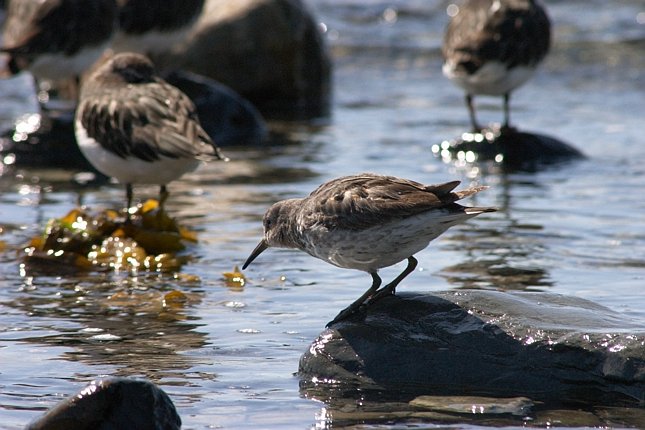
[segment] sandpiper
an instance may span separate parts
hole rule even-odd
[[[451,5],[452,17],[447,27],[443,45],[443,53],[444,57],[443,74],[466,91],[465,100],[468,108],[473,132],[482,130],[476,120],[473,96],[478,95],[502,96],[504,101],[504,127],[510,127],[509,101],[511,92],[529,79],[548,52],[550,45],[550,22],[545,10],[538,0],[470,0],[458,5]]]
[[[3,46],[0,50],[10,55],[6,66],[11,74],[16,74],[23,70],[29,70],[37,80],[58,81],[79,76],[95,62],[109,45],[116,22],[116,0],[11,0],[8,5],[6,19],[3,31]]]
[[[184,38],[202,11],[205,0],[117,0],[119,8],[118,16],[119,28],[114,39],[112,46],[115,52],[137,52],[147,55],[151,55],[167,51]]]
[[[83,83],[75,120],[75,131],[78,144],[83,154],[96,169],[104,174],[115,178],[126,186],[128,214],[132,201],[132,184],[160,184],[160,204],[162,208],[167,196],[166,184],[197,168],[201,161],[226,160],[200,125],[194,104],[185,94],[156,75],[153,64],[146,56],[133,53],[121,53],[112,57],[94,71]]]
[[[436,185],[426,185],[410,180],[368,173],[341,177],[322,184],[306,198],[284,200],[274,204],[263,217],[264,236],[243,265],[243,270],[261,253],[269,247],[296,248],[336,266],[368,272],[372,277],[372,285],[364,294],[336,317],[329,325],[341,320],[358,310],[362,305],[370,303],[385,295],[394,294],[396,286],[415,269],[417,262],[413,255],[427,247],[430,242],[452,226],[482,213],[496,211],[490,207],[465,207],[455,202],[487,188],[479,186],[453,192],[460,182],[454,181]],[[391,266],[406,259],[408,263],[404,271],[391,282],[379,290],[382,281],[377,272],[381,268]]]

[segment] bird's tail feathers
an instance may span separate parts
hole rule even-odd
[[[202,153],[197,156],[198,159],[202,161],[208,162],[213,161],[222,161],[227,162],[231,160],[228,157],[224,156],[218,147],[213,144],[212,147],[214,152],[210,153]]]
[[[465,207],[464,210],[466,214],[471,215],[477,215],[482,213],[495,212],[499,209],[492,207]]]
[[[476,186],[464,190],[456,191],[455,194],[461,199],[468,197],[477,193],[481,191],[483,191],[489,188],[489,186]]]

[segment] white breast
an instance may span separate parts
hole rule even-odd
[[[86,158],[97,170],[106,175],[117,179],[120,183],[143,184],[155,184],[164,185],[197,168],[201,162],[193,158],[172,158],[162,157],[158,160],[150,162],[133,157],[122,158],[105,149],[95,140],[87,135],[86,131],[77,120],[75,126],[76,137],[80,150]]]
[[[490,61],[486,63],[474,74],[469,74],[455,68],[455,65],[448,61],[444,65],[442,70],[444,75],[467,92],[474,95],[480,95],[501,96],[508,93],[521,85],[529,79],[535,73],[535,67],[518,66],[508,69],[505,64],[495,61]]]
[[[96,62],[108,46],[108,42],[103,44],[85,47],[71,57],[62,53],[40,54],[29,67],[29,71],[38,79],[51,80],[55,81],[75,77],[80,75]]]

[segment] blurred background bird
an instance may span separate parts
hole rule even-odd
[[[448,9],[452,17],[446,29],[442,50],[444,58],[443,74],[466,92],[465,98],[473,131],[480,131],[481,127],[477,121],[473,99],[475,95],[503,96],[504,121],[503,128],[510,128],[510,110],[509,105],[511,92],[529,79],[549,51],[551,36],[551,28],[549,19],[543,6],[536,0],[468,0]]]
[[[47,87],[66,85],[70,80],[77,85],[80,75],[90,67],[103,53],[110,43],[115,30],[117,7],[115,0],[9,0],[3,30],[3,43],[1,51],[7,54],[4,75],[12,75],[28,70],[39,83]]]
[[[107,60],[84,80],[75,119],[76,138],[82,153],[97,170],[125,184],[127,198],[126,219],[129,219],[129,212],[132,202],[132,184],[160,184],[160,207],[161,211],[168,194],[166,184],[197,168],[202,161],[225,160],[218,148],[200,125],[194,104],[185,94],[156,75],[153,63],[145,56],[133,53],[120,53]]]

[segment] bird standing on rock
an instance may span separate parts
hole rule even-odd
[[[458,5],[451,5],[452,17],[447,27],[442,50],[444,58],[443,74],[467,92],[465,98],[473,131],[478,132],[482,129],[477,122],[472,98],[477,95],[502,96],[504,100],[504,128],[510,128],[510,93],[529,79],[548,52],[550,45],[550,22],[545,10],[538,0],[468,0]]]
[[[397,285],[416,268],[417,262],[413,255],[427,247],[430,242],[452,226],[482,213],[496,211],[490,207],[465,207],[455,202],[487,188],[483,186],[469,188],[461,191],[453,192],[460,182],[454,181],[436,185],[426,185],[410,180],[368,173],[341,177],[322,184],[306,198],[284,200],[274,204],[263,217],[264,237],[243,265],[243,270],[261,253],[269,247],[296,248],[339,267],[361,270],[370,273],[373,281],[371,287],[358,299],[336,317],[328,326],[354,313],[363,305],[395,292]],[[387,267],[407,259],[408,264],[404,271],[391,282],[379,290],[382,281],[377,272],[381,268]]]
[[[126,185],[127,203],[127,220],[132,200],[132,184],[160,184],[160,209],[168,196],[166,185],[186,173],[195,170],[202,161],[226,160],[201,126],[193,103],[185,94],[156,75],[153,64],[148,58],[139,54],[123,53],[116,55],[97,68],[83,83],[79,103],[75,117],[75,133],[81,151],[92,165],[103,174],[113,177]]]

